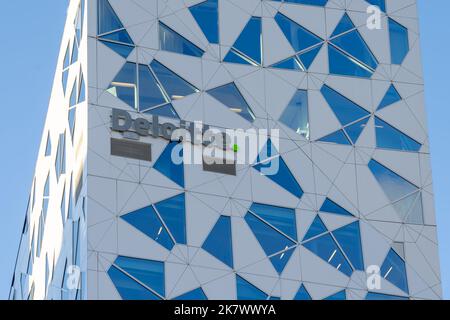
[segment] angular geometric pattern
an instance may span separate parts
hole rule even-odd
[[[226,62],[231,62],[235,63],[248,64],[258,66],[262,64],[262,42],[261,38],[262,30],[262,19],[259,17],[251,17],[249,21],[227,55],[224,60]]]
[[[188,95],[198,92],[198,90],[166,67],[154,59],[149,66],[141,64],[137,65],[128,61],[110,85],[112,86],[107,91],[133,108],[145,113],[179,119],[178,115],[171,104],[172,101],[181,99]]]
[[[328,86],[324,85],[321,90],[322,94],[339,121],[344,128],[323,138],[319,141],[328,142],[332,142],[342,144],[355,144],[360,136],[366,125],[369,120],[369,112],[368,112],[356,104]]]
[[[419,32],[416,25],[415,1],[353,0],[256,0],[241,1],[231,0],[154,1],[128,0],[72,0],[70,5],[47,119],[33,182],[11,292],[11,299],[278,300],[349,300],[440,299],[442,295],[436,235],[428,135],[423,98]],[[141,118],[185,126],[197,121],[217,129],[279,129],[263,139],[247,164],[238,164],[232,175],[204,170],[202,165],[190,165],[186,160],[191,153],[187,144],[152,136],[137,137],[132,131],[122,134],[111,129],[112,108],[129,112],[133,119]],[[151,145],[151,162],[111,155],[111,139]],[[380,30],[367,30],[367,6],[376,4],[382,11]],[[381,289],[367,288],[367,271],[376,266],[379,270]],[[74,266],[79,269],[78,288],[72,291],[69,281]],[[233,148],[238,156],[245,149],[237,144]]]
[[[332,34],[329,43],[329,53],[330,73],[335,74],[370,78],[373,73],[378,67],[378,62],[365,41],[346,12]]]
[[[257,161],[253,167],[253,168],[262,173],[266,170],[270,170],[274,166],[278,166],[277,171],[275,174],[268,175],[267,177],[291,193],[299,198],[301,198],[303,194],[303,191],[288,167],[276,149],[273,145],[271,140],[269,139],[259,155],[258,154]]]

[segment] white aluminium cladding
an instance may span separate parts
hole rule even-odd
[[[54,86],[11,291],[13,299],[286,299],[290,300],[323,299],[441,299],[441,292],[427,127],[424,104],[416,5],[414,0],[286,0],[282,1],[250,0],[71,0]],[[279,129],[279,142],[267,138],[255,163],[237,165],[231,170],[172,162],[171,155],[181,144],[149,134],[136,135],[111,128],[112,110],[123,110],[134,119],[144,118],[146,127],[157,117],[176,123],[200,121],[216,128]],[[381,28],[368,28],[368,6],[378,5]],[[139,152],[151,152],[150,158],[120,148],[124,146],[148,146]],[[263,170],[276,159],[278,172],[266,176]],[[368,285],[368,272],[379,276],[375,286]]]

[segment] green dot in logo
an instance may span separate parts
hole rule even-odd
[[[236,154],[239,150],[239,146],[236,144],[234,144],[233,146],[233,150]]]

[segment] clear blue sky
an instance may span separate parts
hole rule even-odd
[[[2,48],[0,52],[0,79],[1,115],[2,121],[0,126],[1,150],[7,150],[7,156],[0,157],[0,248],[0,299],[7,299],[30,187],[47,108],[65,17],[67,1],[55,0],[19,1],[4,1],[0,12]],[[438,217],[441,257],[445,296],[450,299],[450,229],[450,202],[447,197],[450,196],[450,168],[448,164],[450,157],[450,107],[448,101],[449,82],[447,77],[450,73],[450,45],[448,41],[448,12],[450,12],[450,0],[419,0],[424,68],[425,72],[427,105],[430,125],[437,213]]]

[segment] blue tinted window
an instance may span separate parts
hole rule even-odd
[[[134,47],[129,45],[121,44],[113,42],[105,41],[100,41],[107,46],[112,50],[121,56],[126,59],[131,53],[134,49]]]
[[[323,46],[323,44],[322,43],[317,46],[302,53],[298,55],[298,58],[301,62],[305,70],[309,69],[312,64],[314,60],[317,56],[319,52]]]
[[[114,264],[115,265],[142,283],[146,286],[150,288],[163,297],[165,295],[164,268],[164,263],[156,261],[138,259],[127,257],[119,256],[116,260]]]
[[[228,84],[208,91],[208,93],[212,96],[217,100],[226,106],[232,111],[236,113],[248,121],[252,122],[256,119],[250,107],[247,103],[239,90],[233,82]]]
[[[48,174],[46,179],[44,187],[44,191],[43,196],[45,197],[49,197],[50,193],[50,178],[49,174]]]
[[[402,100],[401,96],[400,95],[394,86],[395,85],[391,85],[388,90],[377,109],[378,110],[380,110],[389,106],[397,102]]]
[[[198,288],[194,290],[177,297],[172,300],[183,300],[187,301],[192,300],[208,300],[204,292],[201,288]]]
[[[28,275],[32,275],[33,271],[34,259],[34,253],[32,251],[29,253],[28,260],[27,269],[27,273]]]
[[[347,13],[345,13],[335,29],[331,36],[331,38],[333,38],[340,35],[353,29],[355,29],[355,26],[350,18]]]
[[[135,211],[121,217],[121,218],[129,223],[152,239],[160,244],[169,250],[172,250],[174,243],[172,239],[169,235],[166,229],[161,222],[153,207],[150,206],[145,208]]]
[[[69,102],[69,107],[73,107],[76,106],[77,102],[77,89],[76,82],[75,82],[72,87],[72,89]]]
[[[112,266],[108,271],[108,274],[114,284],[120,295],[124,300],[160,300],[160,298],[150,291],[126,275],[116,267]]]
[[[127,62],[112,82],[108,92],[121,100],[133,108],[137,108],[136,101],[136,95],[137,67],[135,63]]]
[[[80,219],[75,220],[77,221],[73,221],[72,226],[72,247],[73,261],[75,265],[79,265],[79,246],[78,248],[79,243],[80,223]]]
[[[418,190],[417,187],[387,168],[376,161],[375,160],[371,160],[368,165],[373,174],[379,183],[381,187],[392,203]]]
[[[353,144],[356,144],[357,141],[361,135],[367,124],[369,120],[369,117],[366,117],[366,118],[353,124],[348,126],[344,129]]]
[[[266,300],[268,299],[268,295],[250,283],[239,276],[236,276],[237,294],[237,299],[240,300]]]
[[[367,66],[373,69],[377,69],[378,62],[357,30],[353,30],[353,31],[346,33],[335,38],[331,40],[331,43],[342,49],[353,57],[362,62]]]
[[[364,270],[364,263],[362,250],[360,229],[359,222],[355,222],[332,232],[336,240],[356,270]]]
[[[239,53],[234,49],[232,47],[231,49],[226,56],[224,60],[225,62],[241,64],[248,64],[252,65],[257,66],[258,64],[250,59]]]
[[[207,0],[189,8],[190,12],[196,20],[206,37],[210,43],[219,44],[219,27],[218,23],[219,19],[218,6],[218,0]]]
[[[155,169],[180,186],[184,188],[184,173],[183,152],[183,148],[181,143],[175,142],[170,142],[165,149],[157,161],[154,166]],[[175,159],[172,159],[172,153],[176,152],[175,148],[179,149],[179,154],[176,155],[180,157],[176,162]],[[181,163],[178,163],[178,160],[181,160]]]
[[[340,130],[336,132],[322,138],[318,141],[327,142],[340,144],[347,145],[351,145],[351,143],[346,135],[343,130]]]
[[[261,48],[262,44],[262,25],[260,17],[251,17],[249,21],[236,41],[231,50],[234,50],[233,54],[242,55],[244,59],[246,58],[255,64],[262,65],[262,52]],[[234,61],[228,61],[228,54],[223,61],[230,62],[236,62]]]
[[[375,5],[379,7],[383,12],[386,12],[386,5],[385,0],[365,0],[369,3],[373,5]]]
[[[124,29],[119,31],[118,31],[101,36],[100,40],[104,40],[116,42],[124,44],[133,46],[134,44],[130,36],[126,30]]]
[[[299,289],[297,293],[294,298],[294,300],[312,300],[311,296],[310,295],[303,284],[302,284]]]
[[[76,108],[70,108],[68,114],[68,119],[70,131],[72,139],[72,143],[73,142],[74,132],[75,132],[76,118]]]
[[[296,248],[295,247],[290,249],[289,249],[277,254],[270,257],[270,260],[275,269],[281,275],[285,267]]]
[[[294,70],[298,70],[305,71],[305,69],[302,64],[298,59],[297,57],[292,57],[274,64],[269,67],[273,68],[280,69]]]
[[[72,219],[73,217],[73,210],[74,210],[73,206],[72,195],[72,187],[70,187],[69,191],[68,198],[68,206],[67,219]],[[71,186],[72,182],[71,180],[69,183],[70,186]]]
[[[323,300],[346,300],[346,292],[347,291],[343,290],[326,298]]]
[[[348,15],[345,13],[343,17],[333,33],[329,44],[329,55],[330,73],[343,75],[369,78],[378,66],[378,62],[359,32],[356,28]]]
[[[402,64],[407,55],[409,51],[409,41],[408,30],[403,26],[391,18],[388,19],[389,23],[390,40],[391,52],[391,60],[393,64],[398,64],[398,65]]]
[[[139,65],[139,110],[141,111],[163,104],[167,103],[168,101],[162,92],[160,87],[157,83],[155,78],[151,72],[148,66],[144,65]]]
[[[65,56],[64,55],[63,69],[67,69],[70,65],[70,43],[69,43],[66,49]]]
[[[275,261],[274,268],[281,274],[289,259],[292,254],[292,250],[286,250],[295,245],[295,242],[294,242],[281,234],[265,223],[263,222],[254,215],[250,213],[246,214],[245,219],[250,228],[258,240],[266,254],[266,255],[270,256],[276,254],[279,256]],[[283,251],[287,251],[285,255],[277,254]]]
[[[66,219],[66,189],[64,188],[63,190],[61,202],[60,211],[61,215],[62,223],[64,226]]]
[[[55,161],[55,169],[58,182],[59,180],[61,175],[65,173],[66,152],[66,150],[65,133],[60,135],[58,144],[56,160]]]
[[[276,183],[280,186],[299,198],[303,197],[303,191],[290,170],[276,149],[273,145],[271,140],[269,139],[267,143],[261,151],[257,159],[257,162],[254,166],[254,168]]]
[[[282,14],[278,13],[275,17],[275,21],[276,21],[286,37],[295,51],[298,52],[317,45],[323,41],[322,39]]]
[[[49,200],[48,198],[44,198],[42,204],[42,216],[44,221],[45,221],[47,216],[48,210]]]
[[[78,48],[75,38],[73,41],[72,53],[71,60],[71,64],[73,64],[78,61]]]
[[[343,126],[347,125],[351,123],[364,117],[369,115],[369,112],[365,110],[355,103],[345,97],[339,93],[328,86],[324,85],[321,90],[322,94],[333,111]]]
[[[353,216],[352,214],[334,202],[328,198],[327,197],[321,208],[320,207],[320,211],[330,213],[347,216]]]
[[[418,152],[422,146],[421,144],[401,132],[387,123],[376,117],[375,119],[377,146],[379,148],[391,149],[398,150],[414,152]]]
[[[403,222],[411,224],[415,224],[422,225],[424,224],[422,197],[421,192],[416,192],[416,193],[404,198],[393,204],[393,205]]]
[[[159,25],[159,34],[160,46],[161,50],[173,52],[192,56],[199,57],[203,56],[204,52],[203,50],[199,48],[191,42],[174,31],[164,24],[160,22]]]
[[[305,241],[324,233],[328,232],[327,228],[326,227],[320,217],[317,215],[312,223],[303,239],[303,241]]]
[[[155,205],[158,212],[174,238],[175,238],[176,242],[182,244],[186,244],[186,225],[185,202],[185,197],[184,193],[164,201],[160,202]]]
[[[230,217],[221,216],[205,241],[202,247],[203,249],[227,265],[231,268],[233,268],[233,259],[232,240],[231,225],[231,221]]]
[[[329,57],[329,69],[331,74],[368,78],[372,76],[373,72],[369,69],[360,64],[349,56],[344,54],[341,50],[339,50],[330,44],[328,47]]]
[[[110,4],[108,0],[98,0],[98,34],[102,34],[117,30],[123,28],[123,26]]]
[[[42,213],[40,217],[39,216],[38,234],[37,239],[37,243],[36,256],[39,257],[40,257],[42,248],[42,244],[44,235],[44,231],[45,221],[44,216]]]
[[[81,40],[83,32],[84,20],[84,16],[85,0],[81,0],[79,5],[77,13],[75,23],[74,21],[75,26],[77,39],[78,43],[81,43]]]
[[[254,203],[250,209],[251,212],[259,216],[263,220],[287,235],[294,240],[297,240],[297,234],[296,221],[295,210],[286,208]]]
[[[351,276],[353,271],[351,267],[345,258],[333,239],[330,234],[326,234],[318,238],[312,240],[302,245],[312,252],[349,277]]]
[[[196,88],[169,69],[157,61],[153,60],[150,66],[158,79],[169,96],[173,100],[178,100],[183,98],[198,91],[198,89]]]
[[[409,298],[405,297],[390,295],[378,293],[369,292],[366,296],[365,300],[409,300]]]
[[[65,95],[67,90],[67,86],[69,70],[65,70],[64,72],[63,70],[62,78],[62,82],[64,94]]]
[[[45,156],[47,157],[51,155],[51,141],[50,132],[48,132],[47,137],[47,141],[46,145]]]
[[[408,286],[406,270],[405,262],[403,260],[392,248],[388,254],[381,268],[381,276],[393,284],[406,293],[408,293]]]
[[[166,105],[149,109],[150,110],[143,111],[143,113],[155,115],[163,117],[174,118],[172,119],[177,119],[179,120],[180,118],[178,114],[171,104],[166,104]]]
[[[286,108],[281,116],[280,121],[281,122],[299,134],[303,136],[308,139],[309,137],[309,127],[308,98],[308,94],[306,90],[298,90]]]
[[[79,86],[78,93],[79,91],[78,98],[78,103],[81,103],[85,101],[85,84],[84,77],[82,72],[80,72],[79,81]]]

